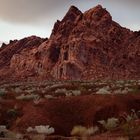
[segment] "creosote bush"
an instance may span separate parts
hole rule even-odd
[[[71,135],[74,136],[91,136],[95,134],[99,131],[99,128],[97,126],[93,127],[85,128],[87,127],[81,126],[74,126],[74,127],[71,132]]]
[[[35,128],[29,127],[27,128],[27,132],[30,132],[28,133],[32,132],[36,132],[36,133],[49,135],[54,133],[55,131],[55,129],[54,128],[49,126],[50,125],[43,126],[45,125],[41,125],[39,126],[35,126]]]
[[[108,118],[108,120],[107,121],[103,120],[97,122],[99,123],[107,130],[111,130],[115,128],[119,125],[119,120],[116,118]]]

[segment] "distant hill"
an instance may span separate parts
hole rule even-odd
[[[140,79],[140,32],[134,32],[121,26],[113,20],[109,12],[104,8],[100,5],[99,5],[83,13],[79,9],[72,5],[64,17],[61,21],[58,20],[55,24],[51,35],[49,39],[44,39],[34,36],[28,37],[21,40],[17,40],[11,41],[8,45],[4,46],[0,53],[0,76],[1,80],[8,78],[11,79],[22,80],[22,79],[26,80],[30,79],[34,80],[38,80],[42,79],[46,80],[51,79],[72,80],[85,79],[83,80],[102,79]]]

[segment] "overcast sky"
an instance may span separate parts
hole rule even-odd
[[[36,35],[42,37],[49,37],[50,34],[54,24],[57,19],[62,19],[62,18],[66,13],[71,5],[75,5],[76,6],[83,12],[97,5],[98,4],[100,4],[108,10],[111,14],[114,20],[120,24],[120,25],[124,26],[133,30],[140,30],[140,0],[0,0],[0,40],[3,41],[8,41],[11,39],[19,39],[32,35]]]

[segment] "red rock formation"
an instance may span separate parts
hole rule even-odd
[[[133,32],[127,29],[120,26],[120,25],[113,21],[111,16],[107,10],[99,5],[83,13],[73,6],[71,6],[69,10],[65,16],[61,21],[58,20],[55,24],[51,35],[49,39],[45,40],[38,38],[34,37],[28,38],[18,41],[12,42],[0,51],[0,74],[2,78],[3,70],[5,71],[5,65],[9,71],[15,72],[9,76],[17,79],[23,77],[23,79],[46,79],[50,78],[57,79],[98,79],[102,78],[117,79],[140,79],[140,32]]]
[[[30,56],[28,54],[32,52],[32,50],[37,49],[37,47],[45,40],[35,36],[30,36],[32,37],[25,38],[18,41],[19,40],[10,41],[9,44],[3,44],[0,51],[0,79],[2,80],[6,79],[10,79],[14,77],[17,78],[18,68],[20,65],[25,71],[28,69],[25,70],[25,66],[24,62],[26,58],[26,62],[27,61],[29,61],[29,58]],[[25,58],[23,56],[22,54],[27,54],[29,57]],[[24,76],[24,73],[23,74]]]

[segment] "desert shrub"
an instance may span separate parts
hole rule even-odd
[[[7,126],[1,125],[0,126],[0,138],[4,138],[13,139],[22,139],[23,138],[21,134],[17,134],[8,130],[6,127]]]
[[[130,122],[138,119],[139,117],[138,118],[139,111],[136,112],[134,109],[131,109],[131,111],[130,115],[128,114],[125,115],[125,118],[126,122]]]
[[[129,93],[129,89],[128,88],[124,88],[121,92],[121,94],[125,94]]]
[[[5,125],[0,125],[0,133],[4,131],[7,131],[7,129]]]
[[[33,94],[25,95],[23,94],[17,97],[16,98],[16,99],[21,100],[30,100],[35,99],[39,97],[38,95]]]
[[[69,92],[65,93],[65,96],[68,97],[72,96],[72,92]]]
[[[25,93],[32,94],[38,91],[36,90],[38,89],[31,87],[33,88],[28,88],[24,90]]]
[[[74,126],[74,127],[71,132],[71,135],[74,136],[89,136],[93,135],[99,131],[99,128],[97,126],[93,127],[87,128],[83,126]]]
[[[107,130],[111,130],[117,127],[119,123],[119,120],[116,118],[108,118],[108,120],[107,121],[103,120],[97,122],[99,123]]]
[[[64,93],[68,91],[64,88],[60,88],[62,89],[57,89],[56,88],[55,93],[59,94],[60,93]]]
[[[120,89],[116,89],[118,90],[114,90],[113,93],[116,94],[121,94],[122,92],[122,90]]]
[[[4,96],[6,92],[4,88],[0,89],[0,97]]]
[[[16,139],[21,140],[23,140],[23,135],[19,133],[16,134]]]
[[[87,129],[86,135],[88,135],[88,136],[96,134],[99,130],[100,129],[96,126],[92,127],[91,127]]]
[[[36,132],[36,133],[49,135],[54,133],[55,131],[55,129],[54,128],[49,126],[50,125],[43,126],[45,125],[41,125],[39,126],[35,126],[35,128],[29,127],[27,128],[27,132]]]
[[[104,87],[100,89],[95,93],[97,94],[110,94],[110,90],[109,92],[110,88],[108,86],[106,87]]]
[[[125,81],[123,80],[119,80],[115,82],[118,84],[125,84]]]
[[[45,95],[45,98],[50,99],[56,98],[51,95]]]
[[[33,99],[34,104],[37,105],[43,100],[38,96],[37,97]]]
[[[79,90],[70,90],[66,92],[65,95],[67,97],[73,96],[77,96],[81,95],[81,91]]]
[[[71,135],[75,136],[73,135],[78,136],[84,136],[86,134],[87,128],[83,126],[76,126],[72,129],[71,134]]]
[[[28,132],[34,132],[36,130],[34,128],[30,127],[29,127],[25,130]]]
[[[77,96],[81,95],[81,91],[79,90],[72,90],[72,94],[75,96]]]
[[[124,134],[128,136],[130,140],[133,140],[134,138],[134,136],[138,135],[136,134],[140,132],[140,129],[139,122],[136,121],[139,120],[139,111],[136,112],[134,109],[131,109],[131,113],[130,114],[126,114],[125,112],[124,117],[124,119],[127,121],[125,123],[121,125],[121,129],[123,130]]]
[[[67,94],[67,89],[63,88],[59,88],[61,89],[56,89],[55,92],[56,95],[60,96],[64,96],[65,94],[66,92]]]
[[[4,134],[7,130],[5,125],[0,125],[0,138],[2,137],[6,137],[5,136]]]
[[[21,87],[17,87],[13,90],[17,93],[21,93],[23,91],[19,88]]]

